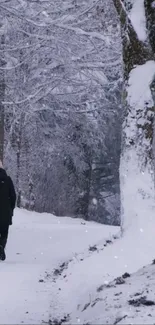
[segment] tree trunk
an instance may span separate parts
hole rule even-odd
[[[5,64],[4,53],[5,42],[5,38],[4,35],[0,35],[0,160],[3,161],[4,151],[4,107],[3,103],[5,98],[5,73],[3,69]],[[1,24],[0,27],[2,27]]]
[[[120,167],[121,211],[121,221],[122,231],[131,230],[137,234],[148,229],[150,224],[155,223],[155,195],[153,145],[154,125],[154,105],[152,93],[154,89],[153,84],[155,73],[155,68],[154,53],[150,38],[152,39],[152,32],[148,40],[141,40],[138,34],[134,29],[132,25],[132,20],[129,19],[125,8],[121,0],[113,0],[120,18],[123,45],[124,78],[125,90],[124,88],[125,113],[122,134],[122,147]],[[147,5],[151,1],[145,1],[145,11],[147,26],[149,29],[149,17],[153,17],[152,16]]]
[[[21,153],[22,147],[21,149],[22,143],[22,139],[23,123],[23,119],[24,113],[22,114],[21,112],[20,118],[18,122],[18,126],[19,130],[18,130],[17,147],[17,173],[16,178],[17,194],[17,205],[20,209],[21,205],[21,191],[20,182],[21,174],[20,176],[21,168]]]

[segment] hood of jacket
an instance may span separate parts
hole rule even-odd
[[[2,168],[0,168],[0,180],[3,180],[7,178],[7,174],[5,170]]]

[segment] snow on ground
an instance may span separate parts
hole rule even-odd
[[[0,286],[1,290],[0,307],[0,324],[40,324],[44,323],[61,324],[65,316],[69,314],[69,324],[100,324],[104,323],[111,324],[137,324],[143,319],[144,324],[153,323],[154,313],[153,306],[147,307],[142,304],[148,299],[154,301],[154,285],[155,265],[144,268],[129,278],[125,279],[125,283],[121,284],[122,278],[116,283],[114,279],[127,272],[135,272],[140,268],[150,263],[154,257],[155,240],[154,235],[154,229],[139,229],[139,234],[128,232],[125,237],[115,239],[119,231],[118,227],[100,225],[93,222],[89,223],[79,219],[63,218],[58,218],[48,214],[39,214],[17,209],[15,213],[14,224],[11,228],[7,249],[7,260],[0,263]],[[140,307],[130,306],[128,300],[137,298],[141,296]],[[60,265],[64,262],[68,262],[59,274],[53,271],[61,269]],[[112,241],[106,241],[109,237]]]
[[[88,320],[89,324],[154,324],[155,316],[155,265],[151,265],[141,269],[136,273],[130,276],[130,274],[124,274],[123,277],[115,279],[115,280],[107,285],[101,286],[98,289],[98,298],[94,300],[89,300],[90,305],[83,306],[85,310],[83,312],[84,318]]]
[[[15,213],[14,223],[10,230],[10,234],[7,247],[7,258],[5,262],[1,262],[0,267],[0,286],[1,290],[0,307],[0,324],[19,324],[23,323],[30,324],[41,324],[43,321],[47,323],[52,316],[51,301],[53,306],[52,280],[50,276],[59,264],[70,259],[83,251],[87,252],[90,245],[99,244],[107,238],[118,231],[117,227],[102,226],[93,222],[88,223],[79,219],[63,218],[57,218],[48,214],[44,214],[30,213],[24,210],[17,209]],[[47,273],[49,275],[45,281]]]
[[[51,307],[53,318],[57,318],[58,320],[63,319],[64,315],[70,314],[70,324],[84,324],[88,323],[97,324],[99,323],[98,310],[94,308],[92,311],[91,303],[101,298],[97,292],[97,288],[104,284],[111,282],[115,278],[120,276],[126,272],[135,272],[140,268],[150,263],[154,257],[154,251],[155,243],[154,234],[154,229],[150,229],[149,234],[141,229],[139,229],[139,233],[132,235],[132,232],[127,233],[124,238],[117,239],[114,243],[109,245],[103,249],[91,255],[85,257],[81,262],[81,257],[73,261],[69,264],[68,268],[57,280],[52,289],[53,294]],[[90,306],[88,306],[86,315],[83,311],[84,307],[90,303]],[[103,305],[101,304],[100,314],[104,313]],[[103,319],[101,318],[101,324]]]

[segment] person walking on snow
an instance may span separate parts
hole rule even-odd
[[[11,177],[7,175],[6,171],[4,169],[1,160],[0,163],[0,260],[4,260],[6,259],[5,248],[7,242],[8,236],[9,227],[12,223],[13,212],[15,207],[16,201],[16,194],[14,186]]]

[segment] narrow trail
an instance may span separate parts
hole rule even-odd
[[[58,299],[53,300],[57,293],[54,286],[57,284],[52,281],[51,275],[66,261],[74,260],[75,256],[79,256],[86,252],[92,254],[89,248],[93,246],[116,233],[118,228],[99,225],[95,223],[85,223],[84,226],[80,219],[61,218],[57,218],[51,215],[32,213],[22,210],[16,209],[13,225],[10,229],[10,233],[7,248],[7,257],[6,261],[0,263],[0,285],[2,294],[0,300],[0,324],[38,324],[49,323],[56,311],[58,306],[57,303]],[[63,271],[61,277],[65,275]]]

